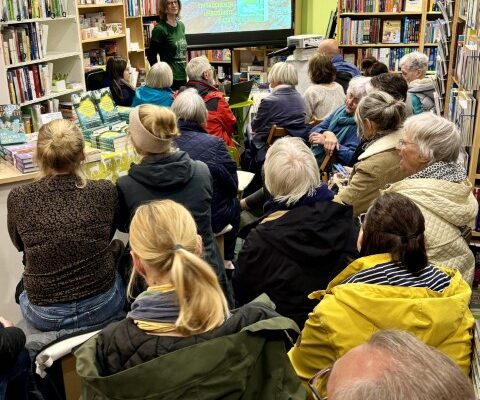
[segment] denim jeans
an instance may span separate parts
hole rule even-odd
[[[28,375],[31,363],[30,358],[26,349],[23,349],[18,356],[13,366],[3,373],[0,374],[0,400],[10,399],[21,400],[27,400],[27,389]]]
[[[89,328],[96,329],[100,329],[107,325],[111,321],[120,319],[124,317],[123,309],[126,298],[124,285],[120,276],[117,272],[113,287],[107,291],[91,297],[73,301],[68,303],[59,303],[46,306],[38,306],[30,303],[26,291],[23,291],[19,298],[21,311],[25,319],[36,328],[42,331],[55,331],[63,329],[84,329]]]

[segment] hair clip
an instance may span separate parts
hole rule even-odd
[[[184,248],[183,246],[179,244],[176,244],[172,246],[172,251],[174,251],[174,252],[181,249],[185,249]]]

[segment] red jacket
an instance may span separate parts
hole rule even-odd
[[[231,147],[235,146],[232,137],[236,120],[228,104],[225,99],[224,94],[214,87],[203,81],[189,80],[186,86],[195,88],[203,98],[208,112],[208,119],[205,129],[208,133],[221,138],[225,142],[227,146]]]

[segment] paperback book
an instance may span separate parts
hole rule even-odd
[[[23,143],[26,142],[25,130],[21,111],[20,106],[11,104],[5,105],[0,105],[0,144],[3,145]]]

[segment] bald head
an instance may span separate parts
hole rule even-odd
[[[339,49],[337,41],[333,39],[326,39],[322,41],[321,41],[318,47],[318,52],[326,55],[331,58],[332,58],[339,54]]]

